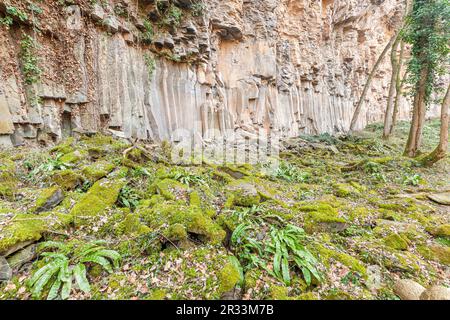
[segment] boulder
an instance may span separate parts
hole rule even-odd
[[[35,244],[31,244],[7,258],[7,260],[11,268],[19,268],[26,263],[32,260],[36,257],[36,253],[37,245]]]
[[[7,261],[4,257],[0,256],[0,281],[7,281],[11,279],[12,275],[12,270]]]
[[[49,187],[51,188],[44,189],[39,196],[36,202],[35,211],[36,213],[48,211],[52,209],[58,205],[63,201],[64,197],[63,191],[58,187]]]
[[[105,178],[96,182],[82,198],[75,204],[70,213],[73,216],[75,224],[79,225],[89,222],[90,220],[105,212],[105,210],[109,208],[117,201],[120,191],[125,184],[124,179],[110,180]]]
[[[437,286],[432,286],[424,291],[420,296],[420,300],[450,300],[450,289],[445,287],[436,285]]]
[[[402,280],[397,280],[394,285],[394,293],[398,296],[399,296],[401,300],[420,300],[421,295],[425,290],[425,288],[421,285],[414,281],[409,279],[400,279]]]
[[[382,282],[383,278],[382,273],[380,266],[376,265],[371,265],[366,268],[367,272],[367,277],[366,284],[369,289],[374,291],[379,290],[382,286]]]
[[[261,199],[259,194],[255,186],[247,182],[238,180],[228,185],[228,190],[230,194],[228,201],[232,201],[234,205],[246,207],[251,207],[251,206],[259,204]]]
[[[440,204],[445,205],[450,205],[450,192],[442,192],[444,193],[440,193],[432,194],[428,195],[428,198],[433,201]]]

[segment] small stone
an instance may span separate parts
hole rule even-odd
[[[7,281],[11,279],[12,275],[12,270],[7,261],[4,257],[0,256],[0,281]]]
[[[36,250],[37,246],[35,243],[24,248],[8,258],[7,260],[11,268],[19,268],[26,263],[32,260],[36,257]]]
[[[398,296],[399,296],[401,300],[420,300],[421,295],[425,290],[425,288],[416,282],[412,280],[408,279],[400,279],[402,280],[397,280],[394,285],[394,293]]]
[[[429,288],[424,291],[420,296],[420,300],[450,300],[450,289],[445,287],[436,285]]]
[[[371,265],[367,267],[367,279],[366,283],[369,289],[374,291],[379,290],[382,286],[382,274],[380,266],[376,265]]]
[[[37,201],[35,213],[38,213],[48,211],[52,209],[58,205],[63,201],[64,197],[64,195],[61,189],[57,187],[53,187],[43,191],[41,195]]]

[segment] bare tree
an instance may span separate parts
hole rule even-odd
[[[393,130],[394,124],[397,118],[398,111],[398,107],[402,81],[401,82],[400,75],[402,66],[402,62],[404,54],[404,43],[401,34],[398,34],[393,44],[391,52],[391,63],[392,69],[390,85],[386,110],[384,120],[383,139],[388,139]],[[404,14],[402,18],[403,22],[401,23],[400,30],[402,30],[404,26],[406,16],[410,13],[411,7],[411,0],[405,0],[405,9]],[[397,56],[397,52],[400,44],[401,47],[399,56]]]
[[[365,98],[374,76],[377,71],[379,66],[387,53],[391,47],[398,35],[398,30],[394,35],[389,41],[382,52],[378,58],[369,75],[365,84],[364,88],[357,105],[352,118],[350,126],[350,131],[354,131],[355,127],[360,115]]]
[[[404,81],[403,80],[406,76],[406,72],[402,77],[400,74],[403,64],[405,48],[405,44],[404,41],[401,41],[400,49],[400,53],[398,63],[398,67],[399,73],[397,74],[396,83],[396,96],[395,96],[393,112],[391,125],[389,129],[389,134],[390,136],[393,132],[396,125],[399,111],[399,106],[400,98],[402,94],[403,86]]]

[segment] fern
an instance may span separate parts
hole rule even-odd
[[[255,230],[261,230],[252,223],[247,221],[237,226],[232,234],[230,241],[235,250],[236,255],[242,263],[244,271],[249,270],[256,267],[265,269],[269,274],[289,285],[291,282],[291,271],[296,267],[300,270],[308,286],[312,283],[313,278],[320,282],[323,277],[317,268],[318,262],[302,243],[306,240],[306,235],[303,229],[289,224],[283,229],[272,227],[269,235],[263,240],[257,238]],[[273,268],[267,266],[272,262]]]
[[[271,235],[271,243],[269,243],[269,252],[273,253],[273,272],[276,277],[289,285],[291,280],[290,275],[290,265],[292,264],[296,266],[301,270],[306,283],[310,285],[313,277],[319,281],[321,281],[322,277],[316,267],[318,263],[316,259],[311,254],[302,244],[302,242],[305,238],[304,230],[293,225],[288,225],[285,229],[280,229],[272,228]]]
[[[59,296],[63,299],[68,299],[70,295],[74,281],[80,290],[88,294],[91,290],[86,270],[86,264],[91,263],[98,264],[111,274],[114,268],[118,268],[121,258],[120,254],[115,251],[104,248],[105,241],[95,241],[91,243],[82,245],[77,241],[72,241],[67,243],[51,241],[42,243],[39,247],[40,256],[45,263],[41,268],[37,270],[29,280],[28,283],[34,298],[41,298],[45,288],[49,288],[46,299],[51,300],[55,299]],[[45,251],[51,249],[55,251]]]

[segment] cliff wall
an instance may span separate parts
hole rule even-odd
[[[337,133],[347,131],[357,101],[371,68],[398,26],[403,11],[402,0],[211,0],[207,1],[185,0],[128,0],[116,1],[66,0],[34,2],[9,0],[0,2],[0,71],[0,139],[3,144],[20,144],[29,139],[47,143],[58,140],[74,132],[94,132],[108,128],[123,132],[125,136],[153,140],[171,139],[176,128],[204,138],[230,130],[251,135],[261,130],[289,137],[300,134]],[[387,57],[377,72],[358,123],[358,128],[382,119],[390,77],[390,63]],[[409,117],[409,103],[404,97],[401,102],[400,119]]]

